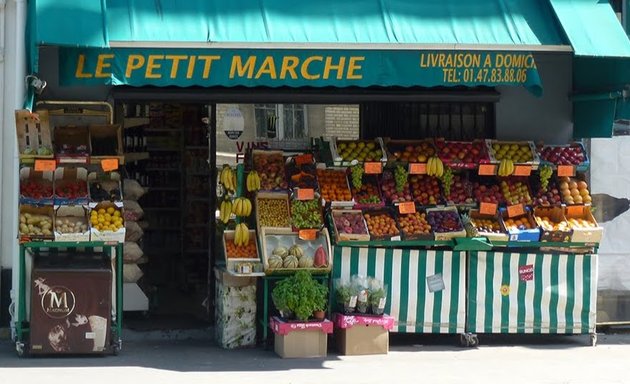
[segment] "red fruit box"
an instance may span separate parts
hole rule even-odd
[[[366,223],[361,210],[332,210],[331,214],[335,231],[336,241],[369,241],[370,237]],[[364,233],[358,233],[351,227],[351,232],[347,232],[344,228],[339,228],[338,221],[350,216],[355,216],[356,214],[358,222],[357,224]],[[350,219],[347,220],[351,225]]]
[[[412,194],[413,201],[422,206],[433,206],[441,204],[444,202],[441,191],[439,181],[436,177],[425,175],[409,175],[409,182]]]
[[[463,224],[459,215],[457,208],[452,206],[450,207],[445,207],[427,208],[427,216],[431,225],[430,217],[439,213],[447,211],[452,211],[457,215],[457,219],[459,226],[462,229],[451,231],[440,231],[436,226],[432,224],[432,227],[436,241],[449,240],[456,238],[462,237],[466,237],[466,231],[463,226]]]
[[[286,335],[294,331],[309,330],[322,330],[320,331],[326,334],[329,334],[333,332],[333,324],[330,320],[326,319],[324,321],[302,322],[288,322],[284,321],[278,317],[273,316],[270,320],[270,326],[273,332],[278,335]]]
[[[261,191],[282,191],[288,189],[288,185],[285,172],[285,162],[282,151],[268,150],[262,150],[256,149],[252,151],[252,169],[257,171],[261,179]]]
[[[473,192],[473,183],[466,177],[465,173],[459,173],[453,175],[452,183],[449,196],[446,196],[444,184],[442,184],[442,188],[446,204],[451,205],[472,207],[476,206],[476,203]]]
[[[87,183],[88,171],[84,168],[80,168],[58,167],[54,173],[54,205],[81,205],[88,204],[89,198]]]
[[[586,151],[582,143],[577,142],[565,145],[546,145],[541,148],[537,148],[541,163],[545,163],[551,165],[553,169],[557,169],[557,165],[572,165],[576,167],[576,171],[583,172],[587,171],[591,165]]]
[[[396,188],[396,184],[394,174],[392,171],[385,171],[381,176],[380,182],[381,194],[387,204],[393,204],[402,202],[413,201],[413,198],[410,186],[408,180],[404,185],[402,190],[400,193]]]
[[[413,163],[427,163],[429,157],[434,156],[437,151],[432,139],[418,140],[392,140],[388,138],[382,138],[387,152],[387,156],[388,164],[395,164],[400,163],[404,164]]]
[[[454,169],[474,169],[478,167],[478,164],[485,164],[490,163],[490,158],[488,154],[486,143],[482,140],[475,140],[471,142],[459,141],[448,141],[440,138],[435,140],[435,145],[438,151],[438,155],[444,164]]]
[[[20,169],[20,203],[27,204],[46,205],[53,204],[53,171],[47,171],[41,172],[29,167],[24,167]]]
[[[371,209],[382,208],[385,204],[383,197],[382,198],[380,183],[378,179],[375,175],[365,175],[364,173],[363,177],[362,186],[361,190],[357,191],[353,186],[351,186],[352,196],[355,202],[354,209]],[[366,189],[370,189],[373,196],[379,200],[372,202],[362,201],[362,198],[365,193]]]
[[[474,197],[477,203],[493,203],[499,205],[505,203],[505,199],[500,187],[499,183],[497,178],[493,177],[477,177],[472,183],[472,189]]]

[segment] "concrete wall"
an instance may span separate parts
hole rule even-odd
[[[497,138],[507,140],[525,139],[530,140],[542,140],[547,143],[555,143],[564,144],[572,139],[572,104],[568,97],[572,87],[572,60],[570,54],[537,54],[535,58],[543,87],[543,96],[539,98],[536,97],[523,87],[497,87],[502,96],[496,106],[496,116]]]

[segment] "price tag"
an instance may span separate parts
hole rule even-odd
[[[297,189],[297,199],[300,200],[310,200],[314,199],[314,189],[310,188],[301,188]]]
[[[398,205],[399,213],[402,214],[411,214],[416,213],[416,210],[415,203],[412,201],[408,202],[403,202]]]
[[[482,202],[479,209],[480,214],[489,215],[495,215],[497,211],[498,205],[494,203],[490,203]]]
[[[507,213],[509,218],[520,216],[525,214],[525,209],[523,204],[517,204],[515,205],[511,205],[507,207]]]
[[[514,171],[514,176],[530,176],[532,171],[532,167],[529,165],[516,165]]]
[[[409,163],[409,168],[408,170],[409,174],[426,174],[427,172],[427,164],[425,163]]]
[[[35,171],[39,171],[43,172],[48,171],[52,171],[54,172],[56,168],[56,161],[54,160],[35,160],[34,169]]]
[[[311,154],[301,154],[303,155],[299,155],[294,158],[296,165],[298,165],[309,164],[313,162],[313,155]]]
[[[479,167],[478,174],[484,176],[491,176],[496,174],[496,170],[497,166],[492,164],[480,164]]]
[[[317,230],[315,229],[302,229],[304,230],[299,230],[298,235],[299,238],[303,240],[311,241],[316,239],[317,237]]]
[[[571,165],[558,165],[557,173],[559,177],[570,177],[575,175],[575,167]]]
[[[579,217],[583,216],[584,212],[584,206],[582,205],[570,205],[566,207],[567,211],[567,216],[575,217]]]
[[[119,168],[119,163],[117,158],[108,158],[110,159],[105,159],[101,160],[101,166],[103,170],[103,171],[108,172],[116,170]]]
[[[364,170],[366,174],[381,174],[382,172],[382,163],[380,162],[368,162],[364,163]]]

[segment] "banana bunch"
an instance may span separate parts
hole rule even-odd
[[[428,159],[427,164],[427,173],[429,176],[442,177],[442,176],[444,172],[444,167],[443,163],[440,158],[436,156],[433,156]]]
[[[260,176],[259,176],[257,171],[253,170],[248,174],[248,175],[246,179],[247,191],[250,192],[256,191],[260,189],[261,185],[261,181]]]
[[[229,165],[225,164],[222,169],[220,175],[220,181],[224,188],[232,193],[236,191],[237,180],[236,179],[236,174],[233,170]]]
[[[227,224],[230,218],[232,212],[233,206],[232,202],[229,200],[223,200],[220,206],[220,221],[225,224]]]
[[[241,223],[236,225],[235,231],[234,244],[237,246],[243,246],[248,244],[249,242],[249,229],[245,223]]]
[[[250,216],[252,209],[252,205],[251,201],[247,198],[243,197],[237,197],[232,205],[232,209],[231,213],[233,213],[237,216],[242,217],[246,217]]]
[[[498,171],[498,176],[504,177],[509,176],[514,172],[514,164],[512,160],[510,159],[505,158],[501,160]]]

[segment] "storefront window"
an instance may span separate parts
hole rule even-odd
[[[304,105],[300,104],[256,104],[255,108],[256,130],[258,139],[266,139],[275,141],[303,139],[308,137],[308,126],[306,120],[306,109]]]

